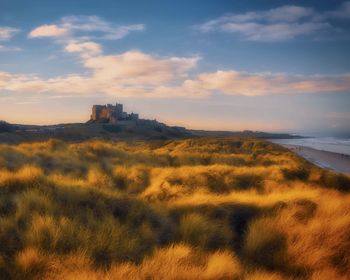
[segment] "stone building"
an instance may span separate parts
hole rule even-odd
[[[110,123],[115,124],[119,121],[124,120],[122,121],[129,120],[137,121],[139,118],[138,114],[134,114],[134,113],[129,114],[123,111],[123,104],[119,104],[117,102],[115,106],[111,104],[103,105],[93,105],[92,110],[92,112],[90,120],[91,122]]]
[[[117,117],[118,119],[122,119],[123,117],[123,104],[120,104],[116,103],[116,107],[115,105],[116,109]]]

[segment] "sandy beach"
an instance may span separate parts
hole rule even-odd
[[[334,171],[343,173],[350,174],[350,156],[348,155],[337,153],[319,150],[307,147],[287,144],[281,145],[295,152],[299,155],[303,157],[313,163],[323,168],[329,169]]]

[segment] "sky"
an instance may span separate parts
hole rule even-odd
[[[316,1],[252,0],[248,1],[228,0],[150,0],[146,1],[124,0],[77,1],[65,0],[56,1],[44,0],[19,1],[15,0],[0,0],[0,119],[13,123],[32,124],[50,124],[70,122],[83,122],[89,119],[92,104],[123,103],[126,111],[139,113],[142,118],[156,119],[167,124],[197,129],[220,130],[255,130],[273,132],[288,132],[309,135],[350,135],[350,1]]]

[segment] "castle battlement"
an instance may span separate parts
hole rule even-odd
[[[106,123],[110,123],[115,124],[119,121],[131,120],[135,121],[139,119],[139,115],[134,113],[129,114],[123,111],[123,104],[119,104],[117,102],[115,106],[111,104],[103,105],[93,105],[92,110],[90,121],[95,122]]]

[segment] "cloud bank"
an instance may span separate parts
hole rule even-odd
[[[195,57],[186,58],[184,57],[157,57],[138,51],[130,51],[116,55],[95,55],[91,56],[92,51],[99,50],[98,46],[91,43],[87,44],[82,44],[68,45],[66,51],[82,53],[81,59],[84,66],[89,71],[89,75],[74,74],[46,79],[31,75],[24,75],[12,74],[4,72],[0,72],[0,90],[13,91],[13,92],[69,94],[85,95],[112,94],[117,94],[121,96],[138,96],[147,93],[165,84],[170,83],[177,82],[187,77],[187,72],[196,66],[199,58]]]
[[[342,29],[333,24],[333,20],[345,20],[350,19],[350,1],[343,3],[337,10],[324,12],[318,12],[312,8],[297,6],[285,6],[263,11],[256,11],[239,14],[232,14],[223,16],[203,23],[194,28],[204,33],[211,32],[223,32],[237,35],[240,39],[249,41],[270,42],[284,41],[301,37],[317,38],[323,35],[340,31]]]
[[[82,56],[83,65],[90,73],[85,75],[75,74],[54,77],[49,79],[42,79],[38,76],[13,74],[5,72],[0,72],[0,90],[22,93],[47,93],[53,95],[80,95],[84,96],[99,95],[117,95],[121,97],[172,98],[202,98],[217,94],[231,95],[258,96],[278,94],[301,94],[343,92],[350,92],[350,73],[339,75],[317,75],[309,76],[274,73],[253,73],[234,71],[220,71],[204,73],[191,77],[190,71],[196,67],[199,59],[198,57],[157,57],[138,51],[129,51],[121,54],[111,55]],[[71,46],[70,51],[82,52],[86,51],[86,46]]]

